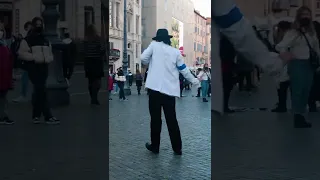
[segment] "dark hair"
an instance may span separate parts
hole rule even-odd
[[[43,24],[43,19],[40,17],[34,17],[32,20],[32,24],[35,28],[37,21],[41,21]]]
[[[85,39],[88,40],[98,39],[99,38],[96,28],[92,23],[91,25],[90,25],[86,28],[85,35]]]
[[[306,12],[310,13],[311,19],[312,22],[312,12],[310,8],[306,6],[302,6],[297,10],[295,19],[293,25],[293,29],[298,30],[296,31],[301,31],[299,30],[300,28],[300,22],[299,22],[301,17],[303,13],[303,12],[308,11]],[[315,32],[314,25],[313,23],[309,23],[311,24],[307,27],[306,28],[307,32],[308,32],[312,35],[314,35]]]
[[[292,25],[292,23],[287,21],[280,21],[277,26],[279,29],[286,31],[290,29],[291,29]]]
[[[171,46],[171,41],[168,37],[168,39],[160,40],[155,40],[158,42],[162,42],[170,46]]]
[[[27,21],[24,25],[24,29],[27,29],[29,27],[27,26],[32,26],[32,22],[31,21]]]

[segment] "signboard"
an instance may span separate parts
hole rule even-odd
[[[217,112],[221,114],[223,114],[223,93],[222,74],[221,67],[220,52],[219,54],[220,48],[220,41],[219,28],[218,30],[214,23],[211,29],[212,31],[212,37],[211,39],[212,43],[212,47],[216,47],[217,48],[212,48],[211,55],[211,93],[211,110]]]

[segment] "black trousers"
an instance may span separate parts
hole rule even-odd
[[[35,118],[40,118],[42,114],[44,116],[46,120],[52,117],[52,114],[48,104],[47,95],[47,88],[46,84],[48,76],[48,64],[37,64],[31,63],[33,64],[28,64],[27,67],[29,78],[33,86],[32,102],[33,110],[32,117]]]
[[[98,96],[101,86],[101,78],[90,77],[89,79],[88,77],[88,88],[92,103],[93,102],[98,102]]]
[[[159,149],[160,145],[160,137],[162,125],[161,114],[161,109],[163,108],[164,113],[172,147],[173,150],[177,152],[181,150],[182,148],[182,144],[180,131],[176,115],[175,104],[175,97],[169,96],[156,91],[150,90],[149,91],[149,110],[151,118],[151,141],[152,145],[155,149]]]
[[[251,89],[253,85],[252,86],[251,71],[242,71],[244,72],[239,72],[238,77],[239,75],[239,88],[241,91],[244,87],[244,80],[246,80],[246,88],[247,90]]]
[[[73,73],[74,69],[74,68],[71,64],[71,63],[63,61],[63,72],[64,78],[70,79]]]
[[[141,94],[141,86],[137,86],[138,95],[139,94]]]
[[[283,81],[285,82],[280,82],[280,85],[278,91],[277,89],[278,97],[278,106],[279,108],[283,108],[286,109],[287,107],[287,95],[288,89],[290,86],[290,81]]]
[[[233,88],[234,83],[233,80],[233,74],[231,73],[224,73],[222,74],[223,78],[223,85],[224,101],[224,110],[227,110],[229,107],[229,101],[231,92]]]
[[[119,93],[119,99],[121,99],[125,100],[126,99],[124,91],[124,82],[122,82],[118,81]]]

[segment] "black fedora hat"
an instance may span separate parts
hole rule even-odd
[[[153,40],[157,40],[161,41],[162,40],[170,39],[174,36],[169,35],[168,30],[166,29],[158,29],[156,35],[157,36],[152,38]]]

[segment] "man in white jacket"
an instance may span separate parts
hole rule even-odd
[[[146,148],[150,151],[156,154],[159,153],[161,128],[162,124],[161,115],[161,108],[163,108],[170,137],[173,151],[177,155],[182,155],[182,144],[179,126],[177,121],[175,107],[175,98],[180,97],[179,74],[180,73],[191,83],[195,84],[200,83],[191,73],[184,63],[180,51],[172,47],[170,39],[173,37],[168,34],[168,29],[159,29],[156,36],[145,51],[141,54],[141,61],[143,65],[148,65],[148,74],[145,87],[149,90],[149,110],[151,118],[151,144],[146,142]]]

